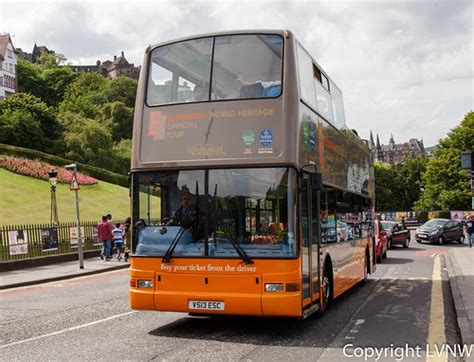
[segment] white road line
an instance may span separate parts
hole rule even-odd
[[[91,322],[73,327],[68,328],[63,330],[50,333],[30,338],[3,345],[0,346],[0,349],[6,348],[12,346],[17,345],[36,340],[56,335],[67,332],[72,331],[90,326],[104,322],[131,314],[136,313],[136,311],[131,311],[129,312],[109,317],[104,319]]]
[[[428,342],[431,351],[435,351],[435,343],[439,347],[446,343],[444,309],[444,304],[441,273],[440,257],[438,254],[434,260],[432,278],[431,304],[430,309],[430,316],[428,336]],[[426,361],[447,361],[447,354],[440,354],[442,355],[431,356],[427,356]]]

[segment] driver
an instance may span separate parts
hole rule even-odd
[[[173,224],[181,226],[186,229],[191,229],[193,225],[195,219],[196,211],[194,206],[192,203],[192,196],[189,191],[184,191],[181,195],[180,199],[181,205],[173,214],[172,219]]]

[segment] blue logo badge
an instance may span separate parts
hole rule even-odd
[[[270,129],[262,129],[259,136],[259,141],[261,146],[268,147],[272,145],[272,133]]]
[[[314,123],[311,123],[310,126],[309,138],[311,150],[314,151],[315,149],[315,127]]]

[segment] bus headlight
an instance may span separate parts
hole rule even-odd
[[[153,284],[152,280],[138,280],[138,288],[153,288]]]
[[[284,287],[282,283],[266,283],[265,286],[265,291],[268,292],[282,292],[284,291]]]

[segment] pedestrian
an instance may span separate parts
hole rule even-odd
[[[115,226],[112,222],[112,216],[109,212],[109,214],[106,214],[108,225],[109,223],[109,226],[111,234]],[[112,256],[115,245],[113,237],[113,235],[112,234],[111,242],[110,252],[110,256]]]
[[[126,262],[128,261],[131,247],[131,227],[130,229],[131,223],[131,217],[127,217],[125,221],[124,228],[124,238],[125,236],[124,244],[125,248],[124,255],[124,259]]]
[[[401,219],[401,224],[402,230],[407,230],[406,224],[405,222],[405,218],[403,215]]]
[[[469,243],[469,246],[471,249],[474,242],[474,216],[469,216],[467,221],[465,225],[466,232]]]
[[[113,237],[106,215],[102,215],[102,220],[98,225],[98,236],[103,245],[100,256],[102,260],[110,261],[111,257],[111,241]]]
[[[122,247],[123,243],[123,235],[124,233],[122,225],[118,223],[114,225],[116,226],[115,227],[112,232],[113,236],[114,243],[117,251],[117,260],[119,261],[122,259],[121,252]]]

